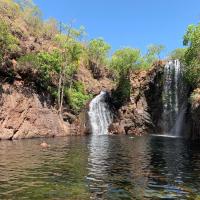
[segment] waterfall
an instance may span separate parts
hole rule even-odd
[[[162,117],[163,125],[163,130],[165,134],[176,136],[180,136],[182,129],[185,116],[186,109],[187,103],[187,92],[183,79],[182,73],[181,64],[179,60],[175,60],[171,61],[167,61],[169,62],[165,65],[164,72],[163,92],[162,96],[163,104],[163,113]]]
[[[108,93],[103,91],[98,95],[91,101],[89,106],[89,110],[88,115],[89,113],[90,124],[93,136],[94,135],[101,135],[108,134],[108,126],[111,124],[113,117],[112,113],[106,100],[107,100],[108,94]]]

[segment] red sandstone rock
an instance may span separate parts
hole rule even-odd
[[[0,139],[18,139],[29,138],[44,137],[65,136],[70,134],[70,126],[61,119],[53,108],[47,106],[45,100],[42,101],[40,96],[35,92],[21,86],[17,87],[13,85],[5,84],[2,86],[2,90],[0,94]]]
[[[146,71],[136,71],[131,74],[130,78],[131,86],[131,90],[130,101],[128,102],[118,110],[118,113],[116,119],[115,119],[113,124],[111,124],[109,129],[110,133],[117,134],[130,134],[139,136],[142,135],[147,134],[149,131],[147,124],[153,125],[152,124],[151,118],[148,112],[148,107],[146,98],[145,93],[149,88],[150,83],[154,82],[154,80],[157,74],[162,71],[163,67],[164,66],[162,62],[158,62],[150,69]]]
[[[49,145],[45,142],[43,141],[40,145],[41,147],[46,148],[50,147],[50,145]]]

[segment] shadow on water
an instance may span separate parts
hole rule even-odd
[[[198,199],[200,196],[200,150],[198,144],[189,142],[180,138],[173,138],[155,137],[153,136],[145,137],[113,136],[103,135],[105,136],[78,137],[49,139],[45,141],[51,145],[48,149],[42,149],[39,144],[43,140],[36,140],[10,141],[0,142],[0,199],[12,199],[16,200],[27,199],[35,199],[42,200],[48,199],[65,200],[104,199],[113,200],[124,199],[122,200],[135,199],[141,200],[150,199],[154,200],[161,199],[178,199],[187,200]]]

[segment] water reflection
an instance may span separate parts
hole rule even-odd
[[[199,185],[200,181],[197,174],[194,172],[200,170],[200,164],[193,168],[196,159],[200,160],[200,157],[195,156],[195,160],[191,152],[195,153],[192,148],[194,144],[191,144],[179,138],[147,137],[138,138],[110,136],[99,137],[91,138],[89,148],[90,152],[88,162],[89,160],[88,167],[89,172],[87,178],[89,181],[89,187],[92,194],[92,199],[163,199],[192,199],[198,196],[199,192],[195,184]],[[194,184],[194,180],[197,182]]]
[[[171,199],[182,197],[182,195],[187,196],[187,192],[184,186],[183,178],[184,168],[189,168],[188,162],[189,162],[187,149],[185,145],[188,145],[183,140],[176,138],[167,138],[159,137],[161,138],[156,137],[156,138],[152,137],[151,140],[151,164],[150,162],[151,175],[149,178],[149,189],[146,195],[149,196],[153,195],[154,198],[157,198],[161,196],[164,198]]]
[[[88,146],[89,150],[88,165],[88,174],[87,178],[89,187],[92,194],[91,198],[93,199],[97,199],[102,197],[107,191],[108,185],[106,181],[108,174],[107,175],[109,165],[108,161],[109,155],[108,156],[109,146],[109,140],[108,136],[101,135],[97,136],[95,135],[90,138],[90,140]]]
[[[42,140],[3,141],[0,144],[0,158],[1,162],[0,169],[0,199],[19,200],[23,199],[36,200],[45,200],[54,199],[58,200],[69,199],[89,199],[89,195],[87,192],[87,187],[83,179],[83,178],[87,173],[87,151],[85,139],[77,138],[67,138],[63,139],[48,139],[47,141],[51,146],[47,149],[43,149],[39,146]]]
[[[91,199],[100,200],[116,200],[133,199],[144,200],[171,199],[192,200],[199,199],[200,195],[200,149],[198,144],[188,142],[179,138],[150,137],[140,137],[136,138],[128,137],[111,136],[105,135],[106,136],[84,137],[79,137],[51,139],[46,141],[52,146],[47,149],[40,148],[41,140],[6,141],[0,143],[0,199],[18,200],[25,199],[31,199],[44,200],[48,199],[65,200],[87,200]]]
[[[144,137],[139,139],[140,140],[126,137],[110,136],[101,136],[91,137],[89,148],[90,152],[88,161],[89,171],[88,175],[89,185],[90,189],[93,194],[91,199],[129,199],[143,197],[145,193],[145,190],[148,184],[148,179],[150,158],[148,152],[148,147],[147,143],[149,142],[148,138]]]

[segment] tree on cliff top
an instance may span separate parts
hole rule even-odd
[[[149,45],[148,48],[147,52],[147,56],[152,58],[153,59],[160,59],[160,55],[161,53],[165,48],[165,46],[160,44],[151,44],[153,45]]]
[[[108,54],[110,49],[110,45],[105,42],[102,38],[98,38],[96,39],[90,40],[87,46],[87,60],[90,68],[94,77],[98,79],[99,78],[100,78],[104,69],[104,66],[106,66],[108,57]]]
[[[154,44],[149,46],[148,45],[147,52],[142,58],[141,56],[139,63],[140,61],[139,68],[143,69],[147,69],[151,67],[154,62],[160,59],[160,54],[164,49],[165,47],[162,45],[158,45]]]
[[[95,63],[96,63],[97,66],[101,64],[104,64],[106,59],[108,55],[108,53],[110,49],[110,45],[105,42],[102,38],[97,38],[99,39],[94,39],[89,41],[89,43],[87,47],[88,51],[88,56],[91,61]]]
[[[126,48],[122,48],[124,49],[117,50],[112,56],[110,66],[111,70],[113,70],[115,75],[116,75],[117,81],[118,82],[116,91],[113,92],[113,103],[117,109],[118,108],[121,107],[124,103],[130,99],[130,84],[129,75],[131,71],[138,68],[140,57],[140,52],[138,49]]]
[[[111,69],[114,70],[114,71],[118,77],[122,76],[126,76],[129,72],[129,71],[137,68],[139,63],[140,53],[141,52],[137,49],[127,48],[122,48],[124,49],[117,50],[112,56],[110,66]]]
[[[184,58],[185,53],[187,49],[185,48],[178,48],[174,50],[169,54],[169,59],[176,60],[176,59],[181,60],[185,59]]]
[[[183,44],[188,47],[184,55],[184,75],[189,84],[194,87],[198,84],[200,83],[200,23],[196,25],[189,25],[185,34]]]
[[[22,10],[26,9],[27,8],[31,8],[35,7],[35,5],[32,0],[14,0],[20,7]]]

